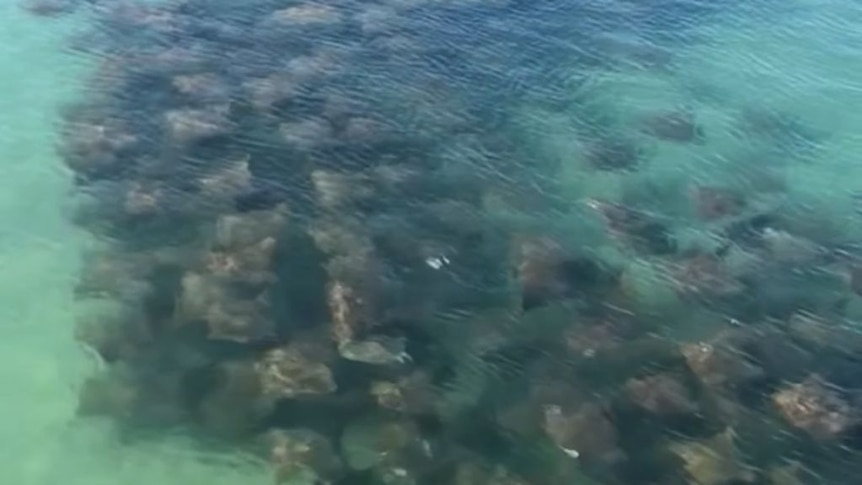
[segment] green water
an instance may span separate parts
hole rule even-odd
[[[0,373],[3,390],[2,437],[2,466],[9,483],[49,483],[70,467],[62,441],[70,426],[75,403],[75,387],[87,370],[88,363],[73,344],[71,318],[74,310],[69,288],[77,267],[77,256],[82,239],[67,223],[62,212],[64,195],[68,189],[68,177],[53,152],[53,127],[57,107],[72,94],[74,86],[71,82],[80,67],[61,54],[59,47],[68,26],[46,25],[27,19],[12,2],[4,2],[0,10],[2,20],[0,58],[4,69],[0,84],[3,94],[0,100],[0,149],[3,172],[0,209],[4,223],[0,239],[2,247],[2,285],[0,309],[5,337],[0,344],[3,364]]]
[[[202,450],[184,438],[169,436],[130,444],[121,441],[108,422],[80,420],[74,416],[79,386],[97,363],[76,344],[72,334],[77,309],[71,292],[82,251],[88,244],[87,236],[75,230],[66,218],[71,178],[54,152],[59,107],[76,95],[76,80],[86,68],[86,60],[69,55],[62,47],[75,21],[35,19],[20,11],[14,2],[4,1],[0,7],[0,178],[0,323],[4,332],[0,344],[0,478],[0,483],[13,485],[76,484],[241,484],[271,483],[268,473],[251,459]],[[859,129],[862,125],[862,57],[849,46],[862,42],[862,35],[845,22],[859,13],[855,5],[823,3],[819,22],[804,14],[781,22],[741,21],[711,27],[704,33],[716,41],[681,54],[680,75],[672,80],[659,74],[619,72],[601,79],[616,101],[637,109],[684,101],[693,92],[701,96],[699,109],[707,129],[718,134],[738,108],[754,103],[796,115],[831,138],[806,162],[780,167],[793,197],[830,207],[843,231],[862,234],[858,218],[853,217],[851,193],[862,188]],[[646,176],[658,178],[700,171],[707,176],[734,177],[725,165],[714,165],[713,157],[733,158],[745,149],[736,138],[716,136],[703,148],[667,148],[663,165],[654,167]],[[621,190],[616,176],[603,174],[589,180],[575,170],[573,191],[583,195],[607,195]],[[567,148],[554,142],[552,125],[565,119],[525,108],[525,117],[543,119],[549,126],[545,137],[549,149],[565,152]],[[814,33],[825,33],[820,41]]]
[[[21,12],[13,1],[0,4],[0,65],[4,66],[0,82],[0,218],[4,222],[0,234],[0,324],[4,333],[0,346],[0,483],[22,485],[179,484],[193,484],[271,483],[260,466],[200,451],[178,438],[150,440],[133,444],[123,443],[107,422],[83,421],[75,417],[78,388],[96,363],[76,344],[73,335],[76,310],[71,291],[86,237],[71,226],[65,212],[71,187],[70,176],[54,152],[57,110],[76,93],[75,80],[87,67],[83,61],[65,53],[62,44],[75,27],[70,21],[34,19]]]

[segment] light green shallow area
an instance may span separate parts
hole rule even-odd
[[[106,423],[75,419],[78,388],[96,363],[73,341],[75,307],[71,291],[86,238],[69,224],[67,216],[71,179],[55,152],[58,110],[76,94],[75,79],[80,77],[86,63],[64,52],[63,46],[75,26],[68,20],[33,19],[20,11],[15,1],[0,1],[0,193],[0,381],[0,483],[7,485],[70,485],[237,484],[250,485],[272,483],[264,469],[244,459],[197,451],[181,437],[131,444],[122,443]]]

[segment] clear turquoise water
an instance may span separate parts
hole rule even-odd
[[[174,435],[133,444],[121,443],[108,422],[84,420],[74,417],[78,388],[98,364],[73,339],[74,316],[82,310],[72,297],[81,252],[89,243],[88,236],[73,228],[68,218],[71,177],[54,152],[60,106],[80,95],[77,81],[89,63],[64,47],[69,35],[83,19],[40,20],[23,13],[13,1],[0,4],[0,233],[0,399],[0,482],[19,485],[66,484],[241,484],[269,483],[269,475],[249,457],[204,451],[191,440]],[[862,236],[862,222],[852,197],[862,191],[862,22],[862,6],[853,1],[811,1],[764,6],[729,7],[712,21],[694,29],[701,42],[675,47],[678,63],[673,73],[636,69],[596,72],[589,84],[597,102],[615,106],[626,118],[653,107],[682,104],[695,106],[710,137],[704,146],[661,146],[653,164],[638,177],[684,188],[691,180],[731,180],[754,177],[758,168],[773,168],[787,181],[787,196],[831,215],[829,221],[810,221],[847,235]],[[813,150],[765,156],[752,141],[729,133],[734,114],[749,105],[793,114],[818,136]],[[527,104],[516,107],[542,155],[566,160],[573,151],[569,114]],[[572,162],[566,182],[573,197],[618,195],[632,179],[617,175],[585,172]]]

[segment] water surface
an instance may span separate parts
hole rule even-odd
[[[579,379],[612,379],[546,338],[495,322],[506,330],[488,334],[520,344],[495,360],[463,353],[458,341],[486,345],[478,322],[493,310],[521,322],[522,312],[508,306],[501,272],[481,270],[496,266],[508,254],[487,241],[464,243],[465,226],[488,219],[498,233],[551,236],[565,248],[601,261],[625,274],[624,296],[589,296],[587,304],[620,302],[656,333],[680,343],[712,340],[717,333],[740,326],[784,330],[784,324],[800,309],[852,328],[862,316],[859,295],[846,285],[859,249],[862,114],[862,8],[850,1],[752,1],[737,6],[709,2],[336,2],[355,23],[343,32],[324,26],[293,25],[281,28],[305,32],[299,39],[259,25],[264,13],[289,5],[271,1],[227,8],[220,2],[193,2],[176,26],[137,25],[108,16],[107,2],[85,2],[76,14],[57,18],[34,17],[9,1],[0,10],[0,311],[5,332],[0,355],[4,412],[0,425],[4,445],[0,466],[9,483],[272,483],[271,472],[244,436],[238,440],[211,435],[198,421],[143,426],[130,416],[79,417],[78,400],[86,379],[116,365],[74,337],[80,317],[94,302],[74,297],[84,255],[118,243],[147,249],[184,239],[185,231],[170,230],[171,242],[150,226],[115,222],[126,182],[164,178],[176,207],[201,196],[189,188],[219,157],[240,161],[248,155],[255,189],[236,198],[238,213],[286,200],[299,227],[334,220],[337,227],[359,222],[386,254],[391,276],[407,289],[388,302],[395,310],[398,331],[423,310],[432,314],[418,328],[435,330],[408,335],[408,350],[421,349],[412,365],[454,375],[437,389],[444,397],[439,413],[469,423],[470,417],[495,414],[491,420],[508,437],[522,396],[547,378],[552,388]],[[785,208],[779,229],[823,249],[830,256],[800,270],[787,262],[769,266],[775,277],[752,284],[758,291],[750,299],[683,302],[673,289],[677,275],[664,266],[686,251],[621,246],[589,208],[589,200],[609,200],[655,214],[672,226],[682,246],[698,247],[714,227],[693,214],[692,187],[725,186]],[[262,116],[242,112],[243,134],[182,156],[159,135],[164,111],[178,103],[150,76],[158,67],[147,56],[171,46],[198,50],[234,87],[278,69],[304,79],[299,103],[281,105]],[[74,176],[57,149],[66,106],[106,103],[148,143],[115,172]],[[823,478],[811,483],[854,483],[850,470],[859,469],[858,422],[850,433],[850,449],[800,439],[757,453],[761,442],[745,433],[745,420],[724,418],[752,465],[752,474],[728,467],[725,477],[780,484],[775,473],[784,463],[800,459]],[[397,191],[332,215],[314,188],[309,166],[348,174],[394,162],[421,164],[431,188],[400,195]],[[319,120],[320,99],[358,100],[367,112],[381,116],[395,138],[378,153],[368,147],[307,146],[322,135],[303,121]],[[313,277],[280,277],[281,344],[329,322],[315,296]],[[536,469],[536,455],[560,464],[553,433],[516,435],[504,446],[458,437],[498,464],[516,469]],[[825,373],[859,411],[856,355],[811,366]],[[584,472],[598,480],[632,480],[613,466],[656,471],[659,467],[643,462],[607,466],[603,452],[592,463],[588,447]],[[84,74],[111,61],[138,76],[127,88],[97,84]],[[340,380],[395,379],[403,370],[354,368],[343,357],[337,364]],[[694,113],[698,134],[641,123],[659,113]],[[615,385],[586,384],[581,393],[595,393],[619,414]],[[154,175],[153,158],[166,157],[184,166],[182,177]],[[783,426],[761,398],[753,411],[777,438]],[[205,359],[231,360],[254,351],[204,347]],[[608,158],[591,159],[596,142],[621,139]],[[702,428],[684,438],[711,445],[722,430]],[[432,201],[467,203],[425,218]],[[96,194],[94,209],[89,213],[76,204],[82,193]],[[432,311],[418,304],[398,308],[402,299],[435,300]],[[372,136],[332,122],[344,137]],[[635,439],[616,429],[632,458]],[[287,140],[276,138],[281,121],[291,124]],[[690,474],[655,483],[696,483]],[[535,483],[565,483],[549,472]],[[811,369],[789,374],[788,382],[800,382]],[[649,360],[631,378],[651,374]],[[315,62],[336,60],[321,75]],[[121,292],[123,305],[134,300],[135,291]],[[427,438],[445,447],[447,433]],[[344,413],[331,416],[333,422],[349,421]],[[627,152],[629,140],[638,146],[637,155]],[[766,380],[779,389],[781,378]]]

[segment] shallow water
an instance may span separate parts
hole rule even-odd
[[[862,233],[862,164],[856,158],[862,150],[862,41],[862,7],[851,1],[749,2],[736,7],[687,2],[623,2],[512,2],[503,15],[498,5],[468,7],[431,5],[400,20],[414,36],[408,41],[440,44],[413,57],[365,57],[333,88],[396,109],[394,123],[418,133],[450,115],[454,124],[481,120],[480,136],[504,126],[511,139],[499,141],[499,153],[488,157],[470,136],[452,137],[447,177],[459,177],[466,169],[465,190],[493,182],[502,207],[488,210],[506,226],[522,232],[542,228],[578,250],[625,266],[637,311],[664,320],[659,332],[683,340],[708,339],[724,317],[744,318],[748,311],[719,305],[718,316],[691,305],[680,305],[654,256],[636,259],[608,242],[601,226],[583,205],[587,198],[622,200],[639,208],[660,213],[681,233],[703,231],[703,226],[691,213],[691,185],[726,185],[763,195],[766,203],[789,202],[797,215],[788,229],[842,248],[857,244]],[[76,317],[89,307],[73,295],[84,251],[94,245],[94,236],[72,224],[73,176],[56,150],[63,105],[95,95],[83,75],[99,58],[68,45],[93,19],[86,9],[73,17],[35,18],[10,1],[0,6],[0,93],[0,213],[6,222],[0,233],[2,339],[0,367],[4,412],[0,418],[2,480],[21,485],[57,483],[195,484],[273,483],[262,458],[182,427],[128,430],[107,418],[83,418],[75,414],[83,382],[107,364],[75,338]],[[634,170],[597,170],[578,157],[585,134],[624,133],[643,143],[645,155]],[[679,107],[693,111],[705,137],[694,144],[656,139],[633,128],[645,115]],[[470,388],[483,389],[510,368],[522,380],[520,361],[493,367],[454,350],[464,368],[447,399],[470,401]],[[854,324],[862,315],[860,297],[831,282],[821,285],[825,300],[848,298],[841,320]],[[490,282],[458,278],[473,274],[467,269],[451,278],[452,290],[441,291],[441,298],[458,308],[461,295]],[[369,227],[406,231],[399,220],[418,201],[409,201],[390,218],[369,219]],[[782,301],[798,295],[779,283],[762,291]],[[261,179],[279,172],[278,162],[268,160],[257,165]],[[439,320],[463,323],[469,308],[438,315]],[[272,61],[245,62],[235,75],[249,75]],[[817,483],[855,483],[837,469]],[[316,163],[349,165],[365,163],[349,155]],[[510,399],[521,390],[506,388],[483,399]],[[790,446],[786,456],[769,457],[769,464],[800,458]],[[856,450],[835,461],[852,465],[862,454]],[[244,147],[267,147],[267,139],[243,140]],[[319,44],[339,47],[340,38],[322,37]],[[763,471],[758,483],[780,483]],[[301,206],[310,196],[297,194],[292,202]],[[740,114],[752,113],[740,131]]]
[[[46,21],[26,14],[12,1],[0,5],[3,77],[0,83],[5,94],[0,101],[0,151],[3,163],[1,212],[6,225],[0,234],[3,273],[0,309],[3,329],[10,337],[2,340],[2,419],[0,425],[3,477],[9,483],[32,484],[66,483],[70,484],[233,483],[269,483],[268,475],[257,467],[243,465],[243,460],[204,453],[184,439],[168,436],[140,446],[123,446],[106,423],[78,421],[75,416],[79,389],[84,379],[99,365],[73,338],[76,307],[71,290],[77,278],[80,254],[89,240],[69,222],[68,209],[71,186],[69,174],[54,151],[59,108],[79,93],[76,80],[86,67],[86,61],[68,53],[64,43],[77,26],[71,21]]]

